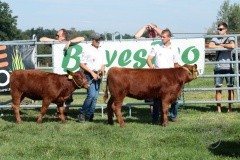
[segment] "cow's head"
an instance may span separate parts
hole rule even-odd
[[[72,72],[68,70],[67,69],[68,78],[73,80],[73,81],[78,88],[82,88],[82,87],[87,89],[90,85],[89,84],[84,73],[82,71]]]
[[[181,67],[188,71],[192,79],[196,79],[198,77],[199,73],[197,69],[197,64],[192,65],[186,64],[185,64]]]

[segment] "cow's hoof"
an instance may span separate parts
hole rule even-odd
[[[22,124],[24,122],[20,121],[17,121],[17,124]]]
[[[39,120],[35,123],[38,125],[42,123],[42,120]]]
[[[162,125],[163,127],[167,127],[168,124],[167,123],[163,123]]]
[[[121,129],[122,128],[125,128],[126,127],[125,124],[120,124]]]

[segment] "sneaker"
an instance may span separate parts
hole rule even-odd
[[[154,119],[152,119],[152,125],[158,125],[158,121]]]
[[[174,122],[179,122],[181,121],[176,118],[171,118],[171,121]]]
[[[85,114],[80,113],[78,116],[79,123],[80,122],[85,122]]]
[[[93,122],[93,118],[91,118],[90,117],[89,122]]]

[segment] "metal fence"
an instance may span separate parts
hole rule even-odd
[[[234,64],[235,74],[221,75],[216,76],[216,75],[211,74],[207,75],[208,74],[203,74],[198,77],[200,79],[219,77],[221,77],[234,76],[236,80],[235,86],[231,88],[231,89],[235,91],[236,95],[235,96],[235,100],[230,100],[232,101],[227,100],[217,101],[215,99],[211,100],[200,100],[196,99],[190,100],[185,100],[185,96],[184,95],[188,92],[201,92],[202,95],[206,91],[226,90],[230,89],[226,87],[216,88],[213,84],[211,89],[210,87],[204,88],[204,85],[197,88],[185,87],[183,89],[182,95],[178,103],[184,106],[186,104],[202,104],[223,103],[236,103],[240,102],[239,87],[239,58],[237,53],[239,53],[238,39],[240,38],[240,34],[234,34],[230,35],[227,35],[235,38],[235,48],[231,51],[235,54],[234,61],[230,61]],[[39,45],[52,44],[56,44],[61,42],[37,42],[36,38],[34,35],[32,40],[10,41],[0,42],[0,45],[36,45],[36,47]],[[153,103],[146,103],[142,101],[138,101],[140,102],[126,102],[122,105],[129,107],[129,114],[131,117],[131,107],[133,106],[144,105],[149,105]],[[39,58],[53,58],[51,54],[46,54],[36,53],[35,57],[36,61]],[[0,107],[1,109],[6,108],[11,108],[10,104],[11,100],[8,100],[4,102],[0,102]],[[22,108],[34,108],[41,107],[41,105],[38,105],[32,104],[30,105],[21,105]],[[214,52],[222,50],[229,50],[225,48],[221,49],[211,49],[207,48],[206,47],[205,52]],[[222,37],[218,35],[205,35],[207,36],[195,37],[191,37],[194,38],[205,38]],[[36,69],[41,70],[52,70],[53,68],[52,66],[48,67],[44,67],[39,66],[38,65]],[[101,107],[102,115],[103,117],[103,111],[106,106],[106,104],[97,104],[97,107]],[[206,61],[205,64],[206,65],[218,64],[220,62],[212,61]],[[80,107],[83,105],[81,104],[71,104],[70,107]],[[122,41],[136,41],[136,39],[119,39]],[[86,92],[78,92],[76,91],[72,94],[86,94]],[[56,105],[51,105],[48,107],[56,107]],[[104,92],[100,92],[101,95]],[[115,39],[112,40],[115,41]],[[88,43],[90,42],[85,42]]]

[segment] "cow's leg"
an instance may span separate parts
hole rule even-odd
[[[25,97],[21,96],[21,94],[14,93],[14,95],[12,95],[12,106],[16,119],[17,123],[20,124],[22,123],[21,117],[20,116],[20,112],[19,114],[20,110],[20,104],[21,102],[24,98]]]
[[[168,125],[168,119],[167,114],[168,116],[168,110],[169,104],[166,100],[162,100],[162,105],[160,109],[161,111],[161,125],[165,127]]]
[[[122,104],[123,101],[118,102],[120,101],[116,102],[117,101],[113,102],[112,107],[113,111],[115,114],[120,125],[120,127],[124,128],[125,126],[124,120],[123,120],[121,112]]]
[[[58,109],[60,118],[62,122],[62,123],[66,123],[65,114],[64,116],[64,111],[63,102],[62,104],[58,104],[57,108],[58,106]]]
[[[42,123],[42,119],[46,112],[51,102],[51,100],[47,99],[43,99],[42,104],[41,111],[37,121],[37,125],[38,124]]]
[[[112,97],[111,96],[107,104],[108,116],[108,124],[113,125],[114,124],[113,119],[113,107],[112,109],[113,105],[112,107],[113,101]]]

